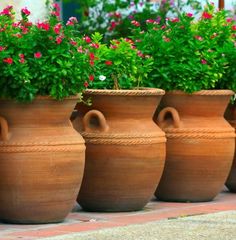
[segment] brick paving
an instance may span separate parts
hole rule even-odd
[[[146,207],[142,211],[132,212],[107,213],[85,212],[80,209],[77,205],[63,223],[55,224],[28,225],[6,224],[0,224],[0,240],[16,239],[27,240],[42,239],[46,237],[53,237],[65,235],[69,235],[75,233],[124,226],[135,224],[140,224],[155,221],[166,219],[172,219],[185,216],[197,215],[232,210],[236,210],[236,194],[230,193],[226,190],[223,190],[212,202],[198,203],[183,203],[161,202],[154,199],[148,203]]]

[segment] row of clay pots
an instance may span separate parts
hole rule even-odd
[[[73,128],[68,118],[78,98],[69,98],[62,102],[44,98],[38,98],[31,104],[16,103],[4,100],[0,100],[0,220],[9,222],[26,223],[36,223],[59,222],[63,220],[73,207],[76,197],[83,209],[93,211],[127,211],[138,210],[144,207],[156,191],[157,199],[172,201],[211,201],[221,189],[228,175],[232,163],[235,145],[235,136],[234,129],[224,120],[223,115],[232,93],[231,91],[202,91],[192,95],[188,95],[181,92],[168,93],[164,96],[161,108],[157,110],[154,119],[167,135],[153,122],[152,117],[165,91],[156,89],[144,90],[113,90],[87,90],[84,95],[85,100],[91,98],[93,105],[89,107],[82,104],[77,105],[78,115],[73,124],[77,132]],[[84,140],[78,133],[79,131],[84,138],[86,143],[86,160]]]

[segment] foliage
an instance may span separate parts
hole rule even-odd
[[[89,55],[85,52],[77,51],[82,47],[90,48],[89,44],[86,42],[85,38],[81,37],[78,31],[77,22],[77,18],[70,18],[65,27],[58,19],[59,13],[59,8],[57,4],[54,4],[48,20],[34,24],[27,19],[30,13],[26,7],[21,10],[22,18],[19,22],[15,21],[13,8],[10,6],[6,7],[0,14],[0,90],[0,97],[14,99],[21,101],[30,101],[34,99],[36,95],[49,95],[54,98],[59,100],[71,95],[74,95],[80,92],[85,88],[84,83],[84,78],[88,77],[92,67],[89,63]]]
[[[169,19],[165,25],[161,25],[155,20],[151,19],[147,20],[148,30],[143,32],[136,22],[134,26],[133,32],[137,47],[144,54],[152,55],[154,59],[153,71],[149,74],[149,86],[162,88],[166,90],[182,90],[188,92],[192,92],[204,89],[224,88],[228,86],[235,88],[235,22],[231,19],[227,19],[227,15],[225,11],[215,11],[213,4],[208,4],[202,14],[198,21],[194,21],[193,13],[181,13],[178,18]]]
[[[200,1],[196,0],[180,0],[176,1],[172,0],[162,0],[156,3],[146,0],[130,0],[126,1],[122,0],[65,0],[62,2],[69,2],[78,3],[80,11],[82,18],[82,31],[87,34],[89,34],[94,31],[98,31],[104,35],[106,40],[108,41],[113,38],[127,37],[130,35],[130,31],[131,21],[138,21],[145,28],[145,20],[149,18],[156,19],[162,23],[164,23],[167,15],[171,13],[174,14],[178,14],[184,7],[189,6],[193,8],[198,12],[201,8]]]
[[[93,46],[93,49],[90,53],[90,58],[93,66],[93,70],[90,75],[88,84],[89,88],[104,89],[130,89],[147,85],[147,75],[151,70],[153,61],[151,57],[142,55],[134,46],[133,43],[130,39],[125,39],[113,40],[108,44],[101,44],[102,36],[98,33],[92,34],[92,41],[91,46]]]

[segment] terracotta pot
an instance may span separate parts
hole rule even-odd
[[[15,223],[40,223],[59,222],[63,220],[73,207],[77,197],[82,179],[84,167],[85,153],[85,147],[83,138],[74,130],[69,119],[70,114],[78,99],[76,97],[67,99],[63,101],[57,101],[42,97],[29,104],[17,103],[12,101],[0,100],[0,126],[1,130],[0,147],[0,220]]]
[[[229,175],[227,179],[226,184],[227,188],[232,192],[236,192],[236,153],[235,153],[232,167]],[[236,131],[236,105],[230,105],[227,110],[228,110],[227,112],[228,114],[226,116],[227,119],[231,125]]]
[[[158,199],[168,201],[188,201],[192,202],[205,201],[210,201],[220,192],[229,173],[233,158],[235,146],[235,134],[234,130],[224,118],[223,116],[228,103],[234,92],[227,90],[208,90],[196,92],[192,95],[177,91],[167,93],[162,102],[162,109],[158,116],[158,125],[166,132],[167,140],[167,155],[165,169],[159,185],[155,194]]]
[[[165,158],[165,144],[166,140],[165,135],[156,125],[152,119],[155,110],[160,101],[164,91],[157,89],[152,89],[148,90],[87,90],[84,95],[85,99],[91,98],[93,104],[92,108],[96,110],[80,105],[78,106],[79,118],[74,121],[75,126],[85,139],[86,143],[86,152],[85,171],[81,187],[78,198],[78,202],[84,210],[93,211],[130,211],[142,209],[147,203],[153,195],[158,184],[163,170]]]

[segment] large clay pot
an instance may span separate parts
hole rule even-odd
[[[87,90],[84,94],[85,99],[91,98],[93,109],[79,105],[78,110],[80,117],[74,121],[75,125],[85,139],[86,145],[86,152],[85,171],[81,187],[78,198],[78,202],[84,210],[93,211],[130,211],[142,209],[148,202],[153,195],[158,184],[164,168],[166,139],[164,132],[162,132],[152,119],[156,108],[159,103],[164,92],[163,90],[154,89],[150,90]]]
[[[222,189],[231,167],[235,148],[235,133],[233,129],[223,116],[228,103],[234,92],[227,90],[208,90],[197,92],[193,94],[186,94],[180,91],[168,92],[163,99],[162,104],[162,109],[158,116],[158,125],[166,132],[167,140],[167,154],[164,172],[156,192],[157,199],[167,201],[186,201],[195,202],[212,200]]]
[[[81,183],[84,168],[85,152],[85,147],[83,138],[74,130],[69,119],[71,113],[77,101],[77,97],[69,98],[63,101],[58,101],[50,99],[46,97],[41,97],[28,104],[18,103],[12,101],[0,100],[0,126],[1,130],[0,139],[0,220],[15,223],[40,223],[59,222],[63,220],[73,207],[77,197]]]
[[[236,153],[235,153],[232,167],[229,175],[227,179],[226,184],[227,188],[232,192],[236,192]],[[230,105],[228,108],[228,114],[226,116],[227,119],[231,125],[236,131],[236,105]]]

